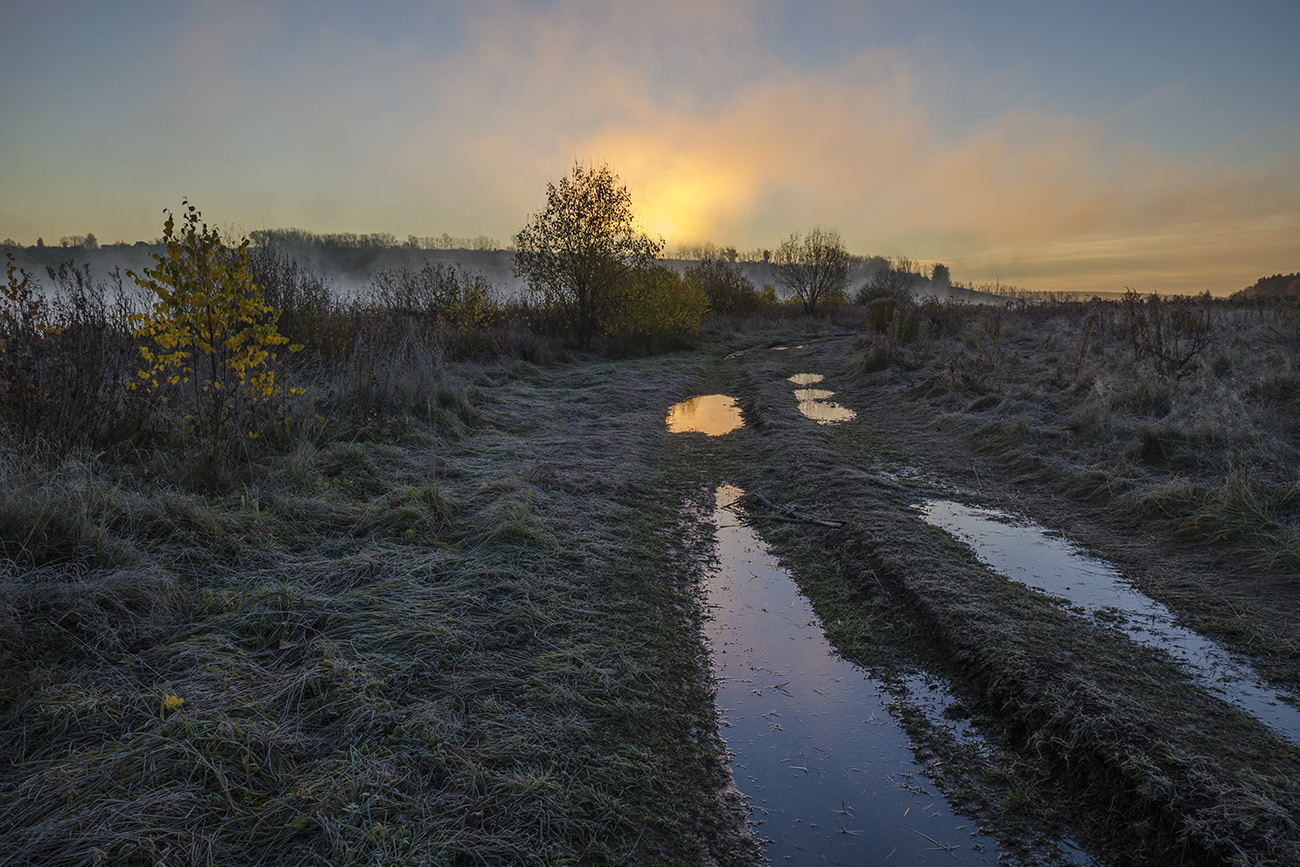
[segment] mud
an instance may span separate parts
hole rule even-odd
[[[1291,742],[1300,742],[1300,714],[1295,696],[1271,687],[1244,657],[1179,624],[1171,609],[1135,590],[1111,564],[1086,554],[1066,539],[1048,534],[1042,527],[995,510],[977,508],[946,500],[929,500],[918,507],[928,524],[942,528],[971,547],[980,559],[1005,576],[1062,599],[1085,616],[1121,631],[1127,639],[1169,653],[1202,687],[1248,713]]]
[[[827,641],[815,612],[754,531],[729,506],[741,498],[740,488],[719,486],[713,516],[717,554],[705,581],[706,635],[710,643],[722,732],[729,748],[735,783],[751,804],[753,821],[768,858],[777,863],[855,864],[895,861],[913,865],[997,863],[1002,854],[993,838],[978,831],[972,818],[960,816],[924,776],[908,737],[888,711],[892,698],[881,682],[837,655]],[[967,726],[966,737],[979,741]]]
[[[980,454],[926,404],[906,370],[882,376],[860,375],[848,362],[857,338],[836,338],[777,353],[752,353],[720,362],[717,384],[738,398],[748,424],[732,444],[734,479],[750,491],[840,526],[780,524],[769,539],[816,608],[839,652],[866,665],[892,659],[926,660],[953,685],[953,729],[925,743],[944,767],[934,777],[947,792],[967,787],[973,809],[1005,833],[1021,818],[1060,826],[1061,852],[1087,851],[1098,863],[1300,864],[1300,751],[1267,726],[1245,714],[1166,653],[1131,640],[1111,622],[1083,618],[1040,592],[1005,578],[944,532],[927,526],[911,506],[921,500],[954,496],[1020,514],[1062,531],[1116,565],[1134,586],[1167,608],[1179,623],[1221,642],[1287,691],[1295,688],[1296,655],[1277,637],[1296,627],[1284,608],[1294,591],[1263,598],[1283,586],[1276,576],[1252,575],[1213,553],[1149,533],[1129,515],[1108,514],[1098,503],[1063,499],[1049,470],[998,463]],[[791,399],[789,377],[820,370],[824,379],[793,384],[830,391],[859,414],[853,423],[811,426]],[[960,737],[967,718],[1008,757],[986,761]]]

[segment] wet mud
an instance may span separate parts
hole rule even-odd
[[[768,516],[779,532],[763,535],[810,599],[837,651],[856,662],[892,658],[894,673],[884,678],[885,705],[942,735],[922,742],[937,771],[924,778],[939,792],[966,792],[954,801],[1001,845],[1000,856],[1013,863],[1178,864],[1300,864],[1300,752],[1295,747],[1291,683],[1258,660],[1199,624],[1207,621],[1231,632],[1232,622],[1214,616],[1213,603],[1220,580],[1191,554],[1085,505],[1066,504],[1043,479],[999,466],[950,434],[913,394],[905,370],[887,390],[879,377],[857,375],[845,362],[855,338],[837,338],[774,352],[749,352],[720,361],[716,383],[742,406],[747,424],[718,456],[723,472],[755,495],[784,508]],[[1093,546],[1102,537],[1117,555],[1112,564],[1081,558],[1080,551],[1049,535],[1032,536],[1005,564],[954,525],[940,532],[915,507],[928,501],[932,520],[954,499],[1005,504],[1007,513],[1028,514]],[[835,425],[810,424],[799,400],[825,401],[834,398],[857,415]],[[1024,574],[1049,551],[1070,563],[1049,580]],[[751,673],[750,690],[769,690],[784,680],[763,665]],[[1152,577],[1168,574],[1174,563],[1182,579],[1157,584],[1165,593],[1151,594]],[[988,519],[998,526],[976,535],[1003,532],[1011,524],[972,513],[961,520]],[[813,515],[816,523],[793,522],[788,515]],[[918,730],[904,725],[916,751]],[[743,790],[747,780],[738,768],[735,782]],[[760,745],[771,735],[744,735]],[[1133,562],[1145,566],[1128,581]]]
[[[717,488],[714,514],[716,559],[703,584],[708,617],[705,628],[718,687],[717,698],[723,735],[729,747],[735,784],[750,802],[753,823],[768,858],[777,863],[853,864],[894,862],[915,865],[996,863],[1002,855],[994,839],[978,831],[972,818],[957,815],[942,794],[924,776],[909,739],[889,711],[893,698],[882,683],[834,652],[812,607],[760,538],[729,505],[741,500],[742,489],[725,485]]]

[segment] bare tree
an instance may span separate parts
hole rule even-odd
[[[805,237],[796,232],[783,241],[772,257],[773,276],[776,283],[786,292],[800,297],[806,314],[814,313],[817,301],[843,294],[848,282],[850,257],[837,231],[814,227]]]
[[[638,230],[633,214],[630,194],[607,165],[588,167],[575,163],[571,175],[548,187],[546,208],[534,215],[515,237],[515,275],[526,279],[530,289],[561,309],[572,327],[580,347],[587,349],[618,301],[622,285],[633,268],[646,265],[663,250],[664,240],[651,238]]]

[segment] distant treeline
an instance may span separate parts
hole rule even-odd
[[[296,228],[254,230],[246,234],[253,250],[277,251],[304,262],[344,287],[360,285],[384,268],[411,266],[417,268],[427,260],[458,263],[468,269],[482,273],[509,294],[517,290],[511,271],[513,252],[495,239],[484,235],[473,238],[453,237],[446,233],[432,237],[408,236],[404,242],[391,233],[318,233]],[[27,248],[7,238],[0,245],[14,251],[16,264],[38,273],[68,262],[88,265],[100,277],[115,269],[140,271],[153,265],[152,255],[165,251],[163,238],[132,243],[99,244],[93,235],[63,237],[57,246],[45,244],[43,240]]]
[[[473,237],[455,237],[445,233],[438,236],[422,236],[408,235],[404,241],[389,233],[317,233],[297,228],[277,228],[251,231],[247,234],[253,246],[268,247],[275,246],[330,249],[383,249],[496,251],[511,249],[497,239],[484,235]],[[0,246],[14,249],[91,250],[100,249],[100,244],[93,232],[86,235],[62,236],[57,245],[47,245],[43,238],[38,238],[32,248],[25,248],[11,237],[0,241]],[[106,248],[124,249],[145,246],[162,246],[163,240],[159,238],[149,242],[105,244]]]
[[[408,235],[404,241],[389,233],[316,233],[296,228],[281,228],[251,231],[248,235],[255,246],[313,247],[323,249],[367,249],[454,250],[491,251],[510,249],[497,239],[483,235],[471,238],[465,237],[453,237],[446,233],[436,236],[422,236]]]
[[[1280,274],[1261,278],[1252,285],[1236,293],[1232,297],[1291,297],[1300,296],[1300,273],[1292,273],[1284,275]]]

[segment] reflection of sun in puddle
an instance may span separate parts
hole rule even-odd
[[[857,416],[855,411],[828,400],[835,393],[829,390],[808,388],[807,386],[821,382],[825,377],[819,374],[801,373],[790,376],[787,380],[801,387],[794,392],[800,412],[808,418],[821,424],[829,424],[852,420]]]
[[[672,406],[668,411],[666,421],[669,430],[674,433],[699,432],[711,436],[723,435],[743,426],[743,418],[734,398],[720,394],[695,397]]]

